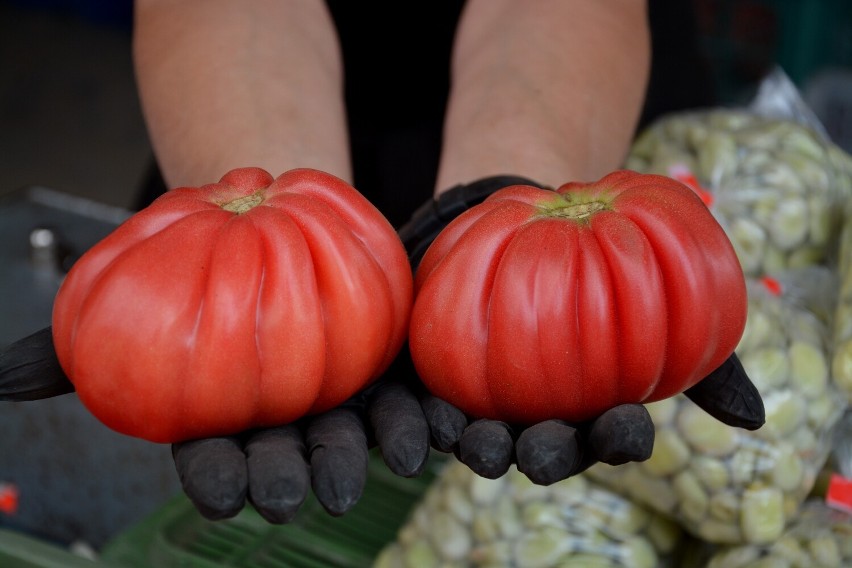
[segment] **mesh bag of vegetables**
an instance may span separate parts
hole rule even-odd
[[[646,405],[657,429],[653,453],[648,461],[613,467],[601,463],[588,469],[587,476],[676,520],[689,534],[711,543],[767,543],[776,540],[807,497],[831,450],[831,436],[847,405],[829,376],[830,356],[828,330],[836,284],[833,273],[825,267],[812,267],[773,278],[749,279],[749,309],[746,328],[736,352],[765,402],[766,424],[753,433],[717,422],[683,395]]]
[[[720,547],[700,553],[705,559],[700,566],[708,568],[841,568],[852,566],[852,513],[841,511],[827,506],[825,502],[819,499],[809,499],[803,505],[782,536],[774,542],[762,545],[741,545]]]
[[[847,395],[849,402],[852,403],[852,199],[846,206],[846,217],[840,238],[837,270],[839,277],[839,288],[838,301],[833,324],[833,344],[834,349],[832,365],[832,375],[836,383]],[[850,165],[848,178],[852,179],[852,165]]]
[[[688,560],[684,568],[838,568],[852,566],[852,414],[847,410],[835,433],[831,458],[826,464],[825,470],[830,480],[824,485],[818,484],[779,538],[771,543],[761,544],[717,545],[691,540],[685,546],[684,558]]]
[[[644,173],[655,173],[679,179],[696,190],[727,231],[746,274],[756,275],[821,263],[833,257],[843,219],[841,206],[852,194],[852,188],[845,163],[849,159],[844,150],[826,138],[817,119],[808,111],[791,82],[779,71],[765,79],[759,94],[748,108],[719,108],[685,111],[664,116],[644,130],[633,144],[625,167]]]
[[[581,475],[547,486],[535,485],[513,467],[504,476],[493,480],[478,476],[460,462],[450,459],[401,529],[396,540],[385,547],[377,557],[374,568],[483,567],[529,568],[582,567],[664,568],[675,565],[683,535],[682,531],[673,521],[598,485]]]

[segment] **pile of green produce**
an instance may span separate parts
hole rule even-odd
[[[852,200],[850,200],[847,210],[845,223],[839,239],[839,247],[837,271],[839,278],[839,286],[838,303],[835,314],[833,333],[834,352],[831,372],[835,382],[847,395],[850,403],[852,403]],[[850,160],[849,178],[852,179],[852,160]]]
[[[815,499],[807,502],[782,536],[774,542],[764,545],[743,545],[721,548],[710,552],[708,561],[702,564],[708,568],[840,568],[852,566],[852,515],[828,507],[820,500]]]
[[[397,540],[386,547],[377,558],[373,568],[489,567],[520,568],[662,568],[679,565],[675,562],[683,534],[676,524],[646,508],[597,485],[581,474],[546,487],[533,484],[514,468],[499,479],[491,480],[478,476],[459,462],[450,461],[399,532]]]

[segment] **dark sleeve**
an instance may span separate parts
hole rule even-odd
[[[682,110],[713,106],[717,104],[716,88],[712,64],[702,44],[699,22],[699,13],[696,0],[648,0],[652,51],[651,74],[647,95],[640,123],[640,129],[665,114]]]
[[[436,2],[352,2],[348,0],[326,0],[338,31],[344,63],[345,91],[355,187],[376,205],[395,227],[402,226],[421,203],[432,196],[439,159],[444,115],[449,89],[451,52],[455,31],[464,1],[460,0]]]

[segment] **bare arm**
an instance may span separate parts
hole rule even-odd
[[[134,58],[142,107],[155,153],[168,187],[215,182],[232,167],[259,166],[276,175],[295,167],[314,167],[351,181],[343,95],[342,64],[334,26],[322,0],[137,0],[135,4]]]
[[[622,165],[642,109],[649,72],[650,43],[645,2],[638,0],[469,0],[459,26],[454,51],[451,94],[444,130],[444,143],[436,187],[438,193],[458,183],[469,182],[484,176],[509,173],[526,176],[552,187],[568,181],[591,181]]]

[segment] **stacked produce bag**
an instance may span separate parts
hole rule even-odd
[[[616,467],[598,464],[587,473],[603,485],[621,490],[631,498],[673,518],[695,536],[713,543],[767,543],[779,538],[811,490],[831,451],[834,430],[847,404],[829,377],[830,357],[826,311],[818,305],[834,295],[833,278],[818,266],[800,274],[791,273],[788,278],[751,280],[748,322],[737,352],[744,367],[761,394],[766,410],[766,425],[754,432],[727,426],[712,418],[682,394],[647,406],[657,429],[654,450],[649,461]]]
[[[515,470],[498,480],[484,480],[453,461],[376,563],[383,568],[418,566],[678,566],[694,568],[852,567],[852,501],[846,509],[830,506],[816,486],[822,475],[852,478],[852,201],[852,156],[829,141],[782,71],[768,77],[751,107],[743,109],[712,109],[667,115],[638,136],[625,167],[644,173],[663,174],[683,181],[699,194],[730,237],[748,280],[749,300],[747,326],[736,352],[766,404],[766,425],[753,432],[730,427],[714,419],[683,395],[646,405],[656,427],[654,452],[648,461],[614,467],[599,463],[580,475],[548,487],[534,486]]]
[[[654,568],[677,567],[677,552],[682,539],[681,529],[672,521],[592,482],[584,476],[577,476],[546,487],[533,484],[514,468],[496,481],[480,477],[459,462],[450,461],[400,532],[397,539],[380,553],[374,568],[488,567],[549,568],[553,567],[572,568]]]
[[[852,566],[852,503],[845,502],[835,503],[820,491],[816,491],[801,507],[796,515],[787,526],[783,535],[771,542],[763,544],[742,544],[726,546],[708,546],[706,542],[693,547],[683,568],[783,568],[804,567],[841,568]],[[848,478],[852,475],[852,414],[847,413],[839,425],[833,458],[830,462],[833,469],[832,476],[840,472]]]
[[[775,542],[762,546],[738,546],[714,552],[706,563],[707,568],[829,567],[839,568],[852,566],[852,515],[830,508],[820,501],[814,500],[805,504],[784,535]]]
[[[852,198],[845,207],[846,221],[841,232],[840,238],[837,269],[840,279],[838,301],[834,322],[833,333],[833,343],[834,353],[832,367],[832,375],[836,383],[847,393],[850,404],[852,404]],[[852,186],[852,157],[846,156],[847,178]]]
[[[761,394],[768,414],[765,426],[753,433],[731,428],[712,420],[683,395],[648,406],[657,428],[654,453],[648,462],[616,468],[598,464],[587,473],[592,479],[676,520],[688,535],[717,552],[703,566],[803,566],[848,566],[851,520],[848,512],[829,511],[823,498],[813,496],[817,478],[826,467],[838,467],[832,456],[852,435],[838,432],[852,399],[852,215],[852,157],[826,138],[787,78],[777,72],[769,78],[750,109],[715,109],[666,116],[637,138],[627,167],[681,178],[701,195],[730,237],[749,280],[749,311],[746,329],[736,352]]]

